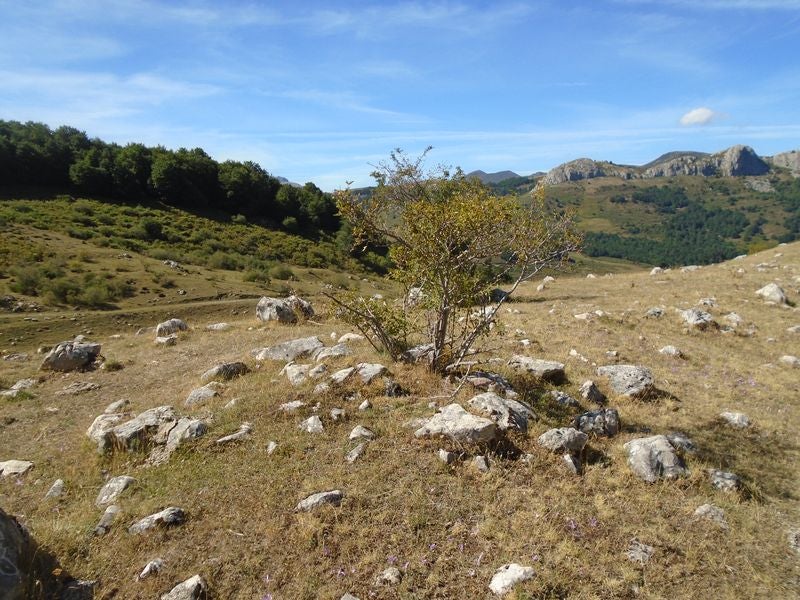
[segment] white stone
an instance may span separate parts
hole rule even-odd
[[[194,575],[194,576],[177,585],[168,593],[161,595],[160,600],[198,600],[204,596],[207,588],[206,583],[200,575]]]
[[[135,482],[135,478],[125,475],[110,478],[101,489],[95,501],[96,507],[101,507],[113,503],[119,496],[119,495]]]
[[[348,439],[352,441],[360,439],[365,439],[369,440],[374,439],[375,433],[367,428],[360,425],[356,425],[353,429],[349,435]]]
[[[514,563],[510,563],[502,566],[496,571],[491,580],[489,587],[492,592],[497,595],[506,595],[518,584],[535,577],[535,570],[531,567],[524,566]]]
[[[721,413],[720,412],[720,417],[733,427],[742,429],[750,426],[750,422],[749,418],[746,414],[739,412],[730,412],[726,411]]]
[[[308,433],[322,433],[324,429],[323,425],[319,416],[314,415],[305,420],[300,423],[298,427],[302,430]]]
[[[787,298],[783,289],[775,283],[770,283],[755,292],[758,296],[762,297],[765,301],[780,305],[783,305],[787,303]]]
[[[653,483],[659,478],[674,479],[688,473],[680,457],[676,454],[675,449],[664,435],[657,435],[652,437],[634,439],[628,442],[623,446],[627,452],[629,465],[634,473],[640,478],[649,483]]]
[[[302,511],[307,512],[318,508],[326,504],[330,504],[334,506],[339,506],[344,496],[343,492],[340,490],[333,490],[331,491],[321,492],[313,494],[300,501],[295,508],[295,511]]]
[[[11,459],[6,461],[0,462],[0,477],[17,476],[25,475],[35,464],[29,461]]]
[[[157,558],[148,562],[138,576],[138,580],[142,580],[150,576],[150,575],[158,573],[164,566],[164,562],[162,558]]]
[[[441,408],[438,413],[429,419],[426,424],[415,432],[416,438],[443,436],[457,442],[481,444],[489,443],[497,439],[499,432],[497,425],[489,419],[478,417],[469,413],[458,404],[454,403]]]

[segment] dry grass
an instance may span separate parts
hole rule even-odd
[[[138,320],[150,325],[175,313],[195,327],[172,348],[154,348],[151,336],[133,336],[134,326],[92,312],[49,331],[36,331],[36,322],[13,350],[34,353],[38,344],[91,327],[91,338],[103,343],[103,353],[125,366],[119,371],[45,375],[30,399],[0,401],[0,459],[31,459],[36,467],[24,478],[0,480],[0,505],[26,523],[39,543],[74,577],[98,579],[100,598],[154,598],[195,573],[204,575],[214,598],[338,598],[347,591],[364,598],[485,598],[492,572],[507,561],[535,566],[537,576],[516,589],[516,598],[791,598],[800,594],[800,558],[788,547],[786,530],[800,525],[797,429],[800,419],[798,371],[777,362],[782,354],[800,354],[800,336],[785,331],[800,322],[797,309],[766,306],[752,292],[770,281],[779,281],[792,300],[799,301],[800,243],[743,259],[691,273],[672,272],[655,278],[641,272],[591,279],[562,277],[538,294],[535,281],[520,293],[531,301],[511,304],[502,318],[505,334],[491,342],[487,355],[506,359],[515,352],[566,362],[569,381],[558,387],[574,395],[609,350],[619,351],[619,362],[650,366],[663,393],[645,402],[611,397],[623,420],[623,432],[613,440],[593,439],[584,476],[569,476],[558,458],[537,447],[535,439],[548,428],[565,425],[569,417],[542,399],[540,385],[527,390],[541,418],[527,435],[510,440],[529,462],[492,454],[490,473],[482,475],[465,462],[449,468],[436,459],[437,442],[416,442],[406,421],[433,413],[430,402],[445,403],[454,386],[412,366],[389,365],[393,377],[413,394],[403,398],[384,398],[380,385],[313,397],[312,385],[293,388],[278,373],[282,365],[272,362],[233,382],[204,408],[183,409],[183,401],[206,368],[225,360],[251,360],[249,350],[294,337],[317,335],[329,345],[331,331],[344,332],[343,325],[327,318],[298,326],[258,328],[250,304],[192,305],[140,313]],[[165,466],[144,467],[144,453],[98,456],[83,432],[110,401],[127,398],[134,413],[162,403],[211,420],[210,435],[178,451]],[[686,458],[692,475],[679,481],[645,484],[630,474],[621,444],[646,432],[663,433],[685,431],[700,449]],[[685,331],[674,309],[688,307],[707,296],[716,297],[715,318],[736,310],[755,331],[752,336]],[[106,537],[90,535],[102,512],[92,504],[106,474],[135,476],[137,486],[121,497],[122,517]],[[127,534],[126,525],[169,504],[185,507],[189,520],[182,526],[138,536]],[[319,404],[326,431],[318,436],[302,433],[295,425],[312,410],[285,416],[276,407],[292,398]],[[294,505],[309,493],[337,488],[346,492],[342,506],[305,514],[293,513]],[[359,461],[350,466],[342,458],[354,445],[346,437],[355,424],[363,424],[379,434]],[[724,493],[709,486],[705,468],[736,471],[747,484],[743,494]],[[25,376],[40,376],[37,359],[0,363],[0,380],[9,384]],[[729,530],[693,518],[694,509],[707,501],[725,509]],[[724,427],[716,417],[723,409],[746,412],[755,425],[744,432]],[[628,561],[624,554],[632,537],[656,548],[645,567]],[[250,440],[220,449],[212,441],[237,429],[242,420],[254,423]],[[397,588],[374,588],[374,576],[393,564],[405,573]],[[381,361],[364,342],[354,345],[357,355],[332,361],[331,370],[362,360]],[[55,393],[73,381],[96,381],[101,388],[75,397]],[[158,556],[166,560],[163,572],[139,583],[135,577],[147,561]],[[42,500],[54,479],[64,478],[68,492],[57,501]],[[228,332],[205,332],[203,326],[224,319],[234,326]],[[608,315],[585,323],[572,315],[599,308]],[[682,349],[685,360],[657,353],[667,343]],[[659,304],[667,310],[661,319],[644,319],[645,310]],[[343,423],[325,418],[333,406],[347,409]],[[523,349],[514,329],[523,329],[533,346]],[[774,261],[778,268],[759,273],[755,264]],[[357,405],[369,397],[374,408],[359,413]],[[273,455],[265,451],[270,439],[280,444]],[[467,400],[473,392],[462,388],[456,399]],[[222,410],[231,398],[240,398],[235,408]],[[589,362],[568,355],[573,348]]]

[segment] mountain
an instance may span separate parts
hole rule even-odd
[[[495,184],[508,179],[522,177],[515,172],[507,170],[491,173],[487,173],[481,170],[476,170],[467,174],[467,177],[475,177],[485,184]]]
[[[771,158],[762,158],[749,146],[737,145],[722,151],[712,154],[697,152],[669,152],[642,166],[618,165],[609,161],[599,161],[587,158],[581,158],[561,164],[549,171],[541,181],[542,185],[551,186],[567,182],[602,177],[614,177],[627,180],[679,176],[718,176],[729,177],[765,175],[771,171],[770,163],[775,166],[787,168],[795,172],[800,172],[800,156],[796,151],[779,154]]]

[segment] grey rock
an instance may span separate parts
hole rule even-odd
[[[399,585],[402,580],[402,572],[396,567],[389,567],[375,578],[375,585],[379,586],[394,585]]]
[[[558,390],[551,390],[549,393],[550,397],[558,404],[564,407],[573,408],[580,408],[580,404],[577,400],[566,393],[562,391]]]
[[[294,294],[287,297],[285,301],[295,313],[307,319],[311,318],[316,314],[310,302]]]
[[[12,459],[10,460],[0,462],[0,477],[19,476],[26,474],[35,464],[29,461]]]
[[[476,371],[466,376],[466,380],[476,388],[484,391],[497,393],[501,392],[508,398],[515,398],[517,395],[509,381],[503,377],[495,373],[480,371]]]
[[[110,403],[104,410],[104,414],[114,414],[122,412],[129,404],[128,400],[123,399]]]
[[[666,435],[667,439],[674,448],[683,452],[692,453],[696,453],[697,448],[693,441],[684,433],[680,432],[673,432]]]
[[[286,365],[281,371],[281,373],[286,375],[291,385],[298,386],[304,383],[309,378],[309,374],[311,370],[311,365],[303,364],[296,364],[292,362]]]
[[[255,350],[252,352],[257,361],[272,360],[288,362],[311,355],[316,351],[324,346],[317,336],[311,336],[304,338],[300,338],[283,342],[273,346]]]
[[[524,566],[514,563],[502,565],[493,575],[489,585],[490,591],[496,595],[505,595],[512,591],[514,587],[523,582],[533,578],[535,575],[535,571],[532,567]]]
[[[707,312],[694,308],[683,310],[677,310],[684,322],[691,327],[701,330],[717,326],[717,325],[712,316]]]
[[[665,355],[672,356],[678,358],[683,357],[683,352],[676,347],[671,345],[663,346],[658,352]]]
[[[114,477],[107,481],[100,491],[95,501],[96,507],[101,507],[113,503],[119,496],[119,495],[136,481],[133,477],[123,475]]]
[[[156,527],[162,526],[162,527],[182,524],[185,520],[186,516],[183,509],[176,507],[168,507],[168,508],[148,516],[135,523],[128,528],[129,533],[136,534],[145,532]]]
[[[654,378],[651,371],[645,367],[633,365],[610,365],[598,367],[597,374],[608,378],[611,386],[615,393],[629,397],[639,397],[647,395],[653,388]]]
[[[362,442],[348,452],[345,458],[348,463],[352,464],[361,457],[364,453],[366,449],[366,442]]]
[[[339,506],[344,496],[343,492],[340,490],[333,490],[331,491],[321,492],[313,494],[300,501],[295,508],[295,512],[306,512],[314,510],[326,504],[329,504],[335,506]]]
[[[365,399],[359,404],[358,409],[360,411],[364,411],[368,410],[373,407],[372,406],[372,405],[368,399]]]
[[[411,348],[405,351],[402,356],[402,360],[411,363],[419,363],[425,361],[430,361],[434,346],[433,344],[423,344]]]
[[[582,383],[579,389],[579,393],[584,400],[597,404],[602,405],[606,403],[606,396],[603,394],[592,380],[587,380]]]
[[[241,441],[247,438],[252,431],[252,425],[248,422],[243,422],[235,433],[217,439],[215,443],[218,445],[222,445]]]
[[[742,429],[750,426],[750,422],[749,418],[746,414],[739,412],[727,412],[721,412],[719,416],[729,425],[733,427]]]
[[[607,408],[594,411],[588,411],[574,418],[573,425],[574,428],[587,434],[592,435],[612,437],[618,433],[620,429],[620,421],[618,411],[612,408]]]
[[[210,324],[206,326],[206,330],[211,331],[227,331],[232,327],[228,323],[224,322],[219,322],[221,323]]]
[[[415,437],[422,438],[444,436],[455,442],[477,444],[487,444],[496,440],[500,434],[496,423],[488,419],[470,414],[459,405],[454,403],[439,409],[439,412],[428,420],[425,425],[418,429],[415,433]]]
[[[332,408],[329,414],[333,421],[337,421],[342,420],[346,418],[346,410],[339,408]]]
[[[188,329],[188,325],[183,320],[176,318],[172,318],[157,325],[155,332],[157,337],[163,337],[172,335],[180,331],[185,331]]]
[[[266,449],[268,455],[272,455],[278,447],[278,444],[274,441],[269,441],[269,442]]]
[[[65,341],[58,344],[51,350],[47,353],[39,369],[67,372],[86,368],[93,364],[96,359],[99,355],[101,350],[101,345],[97,343],[87,343],[72,341]]]
[[[789,546],[791,549],[800,554],[800,529],[792,529],[787,532],[787,538]]]
[[[184,407],[191,407],[200,405],[217,396],[219,396],[219,392],[213,387],[206,385],[192,390],[184,402]]]
[[[164,565],[164,561],[160,558],[155,558],[157,559],[150,560],[139,574],[137,578],[140,580],[142,580],[148,577],[153,574],[160,572]]]
[[[632,539],[626,553],[628,559],[633,562],[637,562],[643,565],[649,561],[654,552],[654,548],[635,539]]]
[[[357,342],[362,341],[366,338],[363,335],[355,333],[346,333],[339,337],[337,341],[338,344],[341,344],[349,342]]]
[[[623,445],[628,455],[628,463],[634,474],[648,483],[654,483],[658,478],[675,479],[688,473],[683,462],[667,438],[663,434],[649,437],[634,439]]]
[[[564,364],[558,362],[539,359],[518,355],[514,355],[508,362],[509,366],[528,372],[538,378],[550,381],[561,381],[565,377]]]
[[[439,460],[448,465],[453,464],[457,460],[458,456],[455,452],[448,451],[444,449],[439,449],[437,453]]]
[[[153,443],[162,444],[152,450],[146,462],[150,465],[157,465],[162,464],[168,460],[173,452],[179,448],[183,442],[199,438],[207,433],[208,427],[203,421],[187,417],[182,417],[176,421],[168,421],[162,424],[157,432],[151,439]]]
[[[56,396],[72,395],[76,395],[99,389],[101,385],[94,382],[73,382],[56,392]]]
[[[795,325],[786,329],[787,333],[796,334],[800,334],[800,325]]]
[[[87,430],[86,435],[96,444],[98,451],[103,452],[109,449],[111,444],[111,440],[109,435],[114,426],[125,418],[125,415],[118,413],[104,413],[95,418],[93,422]]]
[[[741,316],[734,312],[731,312],[723,316],[723,318],[727,323],[733,327],[736,327],[742,324],[744,320]]]
[[[359,598],[349,593],[345,593],[340,599],[341,600],[360,600]]]
[[[262,297],[257,304],[256,309],[256,317],[261,321],[276,321],[279,323],[287,324],[296,323],[298,319],[293,307],[286,300],[282,299],[267,297]]]
[[[355,367],[350,367],[348,368],[342,369],[332,374],[329,379],[333,383],[339,385],[343,383],[355,372]]]
[[[791,355],[784,355],[779,358],[779,362],[793,368],[800,368],[800,360],[797,356]]]
[[[562,454],[562,459],[565,465],[570,472],[575,475],[580,475],[582,470],[582,466],[580,458],[578,455],[568,453]]]
[[[375,438],[375,433],[367,428],[360,425],[356,425],[353,429],[349,435],[348,439],[351,441],[362,439],[371,440]]]
[[[163,346],[176,346],[178,339],[176,334],[172,334],[167,336],[157,336],[154,342],[156,345]]]
[[[209,369],[201,375],[201,381],[204,383],[214,380],[221,381],[228,381],[246,374],[250,371],[245,363],[241,362],[228,362],[219,364]]]
[[[755,293],[766,301],[779,305],[785,305],[787,302],[787,298],[783,289],[777,283],[770,283],[756,291]]]
[[[194,576],[175,586],[171,591],[160,596],[160,600],[198,600],[204,597],[208,586],[200,575],[194,575]]]
[[[355,368],[358,375],[364,384],[369,384],[376,378],[381,376],[388,371],[384,365],[376,363],[358,363]]]
[[[708,520],[714,522],[722,528],[727,529],[728,525],[725,519],[725,515],[724,510],[714,505],[708,504],[703,504],[694,511],[694,516],[695,518]]]
[[[350,355],[353,353],[345,343],[339,343],[330,347],[324,347],[315,352],[313,356],[315,360],[319,362],[329,358],[337,358]]]
[[[280,410],[287,413],[292,413],[297,411],[302,407],[306,406],[306,403],[299,400],[294,400],[296,401],[292,401],[285,403],[281,404],[279,407]]]
[[[63,495],[65,487],[64,479],[57,479],[52,485],[49,489],[45,496],[45,499],[50,499],[57,498]]]
[[[148,443],[148,437],[156,432],[165,423],[176,421],[176,416],[172,407],[166,405],[147,410],[139,414],[133,419],[119,425],[115,425],[107,434],[111,446],[131,450],[140,445]]]
[[[645,316],[647,318],[661,318],[664,314],[664,310],[659,307],[652,307],[646,311]]]
[[[313,433],[315,434],[324,432],[324,428],[320,418],[318,416],[314,415],[305,420],[300,423],[298,427],[302,430],[308,433]]]
[[[480,472],[484,473],[488,473],[490,469],[489,463],[487,457],[482,455],[478,455],[473,458],[472,464],[474,468]]]
[[[390,378],[384,378],[384,394],[385,396],[394,398],[399,397],[403,397],[409,395],[409,392],[402,387],[399,383]]]
[[[738,490],[741,486],[741,480],[739,476],[733,473],[714,469],[708,469],[708,473],[710,480],[712,486],[718,489],[729,492]]]
[[[587,434],[570,427],[571,428],[557,428],[551,429],[541,435],[537,440],[539,445],[554,452],[560,453],[579,454],[582,452],[588,439]]]
[[[106,508],[94,530],[94,534],[97,536],[102,536],[108,533],[117,517],[121,513],[121,508],[117,505],[112,504]]]
[[[513,429],[523,433],[527,432],[529,420],[536,420],[537,416],[530,408],[518,401],[504,398],[492,392],[487,392],[473,397],[467,402],[473,409],[496,422],[501,430]]]

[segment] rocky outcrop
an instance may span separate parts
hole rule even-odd
[[[45,357],[40,368],[43,370],[50,370],[63,372],[67,372],[86,368],[93,364],[95,360],[99,355],[101,350],[101,345],[97,343],[90,343],[74,341],[67,341],[57,344]]]
[[[643,366],[631,365],[610,365],[598,367],[597,374],[608,378],[611,386],[615,393],[633,398],[645,396],[653,389],[654,379],[651,371]]]
[[[792,150],[787,152],[776,154],[771,157],[765,157],[765,161],[777,167],[789,169],[793,175],[800,175],[800,151],[796,150]]]
[[[681,458],[677,455],[674,447],[664,435],[657,435],[646,438],[639,438],[630,441],[623,445],[628,455],[628,463],[635,475],[649,483],[654,483],[658,478],[674,479],[687,474],[688,472]]]

